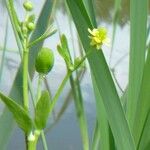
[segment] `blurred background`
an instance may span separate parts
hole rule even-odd
[[[103,51],[108,64],[110,68],[120,96],[126,88],[127,83],[128,79],[128,64],[129,38],[129,4],[130,0],[122,0],[121,4],[118,8],[114,0],[94,0],[94,8],[97,20],[98,26],[101,27],[101,26],[106,27],[108,31],[108,35],[112,43],[109,47],[103,46]],[[47,132],[46,136],[49,149],[56,150],[82,150],[82,146],[79,127],[77,121],[73,99],[71,94],[71,90],[69,82],[68,83],[60,97],[47,126],[46,132]],[[54,67],[50,73],[46,77],[42,88],[48,88],[53,97],[54,95],[64,76],[65,76],[66,70],[65,64],[63,60],[59,55],[56,48],[60,41],[58,36],[63,33],[68,39],[69,46],[71,51],[72,57],[78,56],[82,54],[82,46],[80,45],[80,41],[74,25],[70,14],[66,5],[63,0],[56,0],[55,5],[53,9],[53,15],[51,19],[53,20],[53,26],[57,29],[57,33],[44,41],[44,46],[51,48],[54,52],[55,56],[55,62]],[[17,45],[5,6],[5,2],[2,0],[0,2],[0,18],[2,18],[0,22],[0,90],[7,94],[10,92],[15,76],[21,60],[18,51]],[[95,100],[92,87],[91,80],[90,71],[87,62],[85,67],[84,67],[80,77],[80,82],[88,124],[88,128],[91,139],[92,139],[93,127],[94,129],[96,115],[95,108]],[[16,128],[9,143],[8,150],[20,150],[24,145],[24,136],[22,131],[18,128]],[[33,11],[36,15],[36,20],[39,15],[44,4],[45,0],[31,0],[34,4],[34,11]],[[20,19],[23,20],[24,16],[24,11],[22,6],[23,0],[15,0],[15,6],[16,10]],[[33,80],[33,88],[36,89],[38,76],[39,75],[35,74]],[[4,107],[2,103],[0,103],[0,114],[2,113]],[[42,145],[40,140],[38,148],[40,150],[42,149]]]

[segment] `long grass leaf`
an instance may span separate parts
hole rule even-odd
[[[88,131],[86,118],[84,108],[83,102],[83,98],[81,92],[81,88],[79,83],[79,79],[77,78],[76,82],[73,78],[73,76],[70,77],[70,82],[73,93],[74,98],[74,102],[76,110],[76,112],[78,120],[80,126],[80,130],[83,144],[83,149],[85,150],[89,150],[89,140]]]
[[[130,0],[130,20],[131,24],[130,39],[130,54],[129,73],[129,79],[128,92],[127,111],[127,117],[129,121],[131,128],[133,127],[133,122],[135,115],[138,98],[139,94],[143,71],[145,60],[146,39],[147,27],[147,12],[148,4],[147,6],[148,0]]]
[[[147,115],[146,119],[144,123],[143,130],[141,135],[140,140],[137,147],[138,150],[149,150],[150,146],[150,135],[149,137],[150,133],[150,111]]]
[[[0,82],[1,84],[2,75],[4,66],[5,58],[5,57],[7,46],[8,32],[8,25],[9,23],[7,18],[6,25],[5,33],[4,44],[3,49],[1,62],[0,69]]]
[[[149,112],[150,108],[150,91],[149,93],[150,89],[150,69],[149,71],[150,63],[150,47],[148,53],[146,63],[144,67],[143,76],[142,81],[141,88],[139,96],[139,100],[138,100],[136,113],[135,118],[133,130],[134,131],[133,134],[134,132],[135,143],[138,144],[140,138],[144,125],[144,123]]]
[[[114,137],[117,148],[123,150],[134,150],[135,148],[132,136],[131,135],[128,124],[123,111],[120,101],[109,70],[103,54],[102,51],[96,51],[93,47],[93,52],[88,58],[91,70],[93,74],[93,76],[96,82],[97,87],[101,95],[105,108],[108,120]],[[87,30],[89,28],[93,28],[91,21],[87,13],[84,5],[82,1],[78,0],[74,1],[75,0],[67,0],[67,3],[69,7],[71,13],[80,37],[81,41],[86,52],[91,49],[92,49],[89,43],[90,43]]]
[[[100,142],[99,140],[100,145],[100,149],[105,150],[110,150],[109,135],[109,125],[107,119],[105,108],[103,103],[102,98],[97,87],[95,81],[94,83],[93,81],[94,95],[95,93],[96,103],[96,109],[98,124],[98,129],[100,129],[96,131],[99,132],[100,136]],[[96,142],[94,141],[93,141],[94,143]],[[92,80],[94,81],[94,79]]]
[[[100,141],[100,134],[98,122],[96,119],[96,123],[94,129],[92,141],[92,150],[96,150],[99,149]]]

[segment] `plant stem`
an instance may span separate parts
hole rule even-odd
[[[6,25],[5,32],[4,45],[2,55],[2,57],[0,69],[0,83],[1,81],[3,70],[5,59],[6,50],[8,37],[8,23],[9,25],[8,21],[8,17],[7,16]]]
[[[22,51],[22,46],[23,46],[21,41],[20,40],[19,35],[17,31],[18,27],[17,23],[17,19],[15,18],[17,18],[14,8],[13,4],[13,0],[8,0],[7,2],[6,0],[6,5],[8,13],[12,26],[16,40],[20,55],[22,58],[22,53],[21,49]]]
[[[35,139],[30,141],[28,141],[28,150],[36,150],[36,147],[39,135],[36,135],[35,133]]]
[[[43,75],[41,74],[39,74],[38,84],[37,89],[37,94],[36,98],[35,103],[36,104],[41,96],[41,86],[43,79]],[[42,129],[41,134],[42,142],[44,150],[48,150],[48,146],[47,145],[45,136],[43,131]]]
[[[67,73],[59,87],[53,99],[52,98],[52,102],[50,106],[50,114],[53,109],[62,91],[67,82],[67,81],[69,78],[71,74],[71,72],[67,72]]]
[[[24,103],[24,107],[28,112],[29,107],[28,94],[28,52],[27,43],[27,39],[24,39],[24,43],[23,58],[23,95]]]
[[[41,95],[41,86],[43,79],[43,75],[41,74],[39,74],[38,84],[37,89],[37,94],[35,102],[35,105],[37,103]]]
[[[41,132],[42,142],[44,150],[48,150],[48,146],[47,145],[46,140],[43,129]]]
[[[83,145],[83,149],[85,150],[89,150],[89,138],[88,134],[87,123],[85,113],[84,111],[83,100],[81,92],[81,88],[79,83],[79,79],[77,77],[76,81],[74,80],[72,74],[70,77],[70,82],[74,98],[74,102],[76,110],[77,117],[79,124],[81,135]],[[76,73],[77,75],[77,70]]]

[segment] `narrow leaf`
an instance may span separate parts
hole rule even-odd
[[[134,150],[135,148],[132,136],[130,132],[128,124],[123,110],[114,84],[109,70],[103,54],[102,51],[98,51],[91,47],[90,45],[90,41],[89,41],[87,29],[90,28],[94,28],[90,20],[82,1],[80,0],[75,0],[77,1],[71,0],[67,0],[67,3],[69,7],[71,13],[80,37],[81,41],[86,52],[91,49],[93,49],[93,52],[88,58],[91,70],[97,86],[98,90],[100,93],[105,107],[107,118],[109,122],[115,141],[117,148],[123,150]]]
[[[20,128],[24,130],[24,132],[28,133],[32,130],[32,126],[33,126],[31,118],[30,118],[25,110],[18,104],[14,101],[8,97],[1,93],[0,92],[0,97],[1,99],[5,104],[11,112],[13,115],[15,120]]]
[[[50,97],[48,91],[43,91],[40,98],[37,103],[36,105],[35,112],[35,124],[37,128],[37,129],[41,130],[46,127],[47,120],[48,120],[50,105]]]
[[[144,123],[149,112],[150,108],[150,47],[148,53],[146,63],[144,67],[143,78],[142,77],[142,82],[140,90],[139,99],[137,105],[136,113],[135,118],[133,130],[134,133],[135,143],[138,144],[140,138],[144,125]]]
[[[139,94],[142,78],[144,65],[145,63],[145,55],[146,43],[147,23],[147,14],[148,4],[147,6],[148,0],[130,0],[130,20],[131,24],[130,39],[130,50],[129,77],[128,93],[127,110],[127,115],[131,129],[133,127],[133,123],[135,115],[137,104]]]

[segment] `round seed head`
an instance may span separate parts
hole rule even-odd
[[[23,4],[24,7],[26,11],[32,11],[33,9],[33,5],[31,1],[25,1]]]
[[[37,72],[43,74],[48,74],[51,70],[54,64],[54,56],[52,50],[51,50],[48,48],[42,48],[39,52],[36,59],[35,63],[35,67]]]

